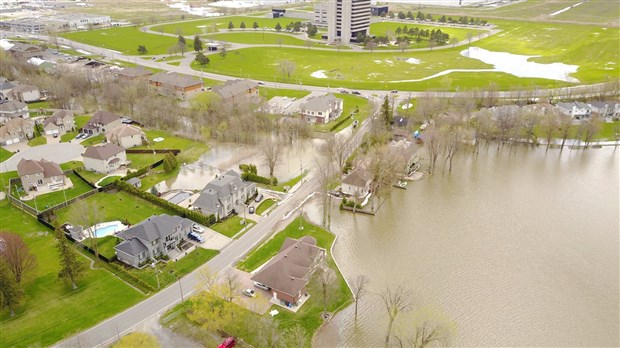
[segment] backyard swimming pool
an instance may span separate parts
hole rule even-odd
[[[112,221],[110,222],[101,223],[91,227],[92,230],[94,228],[96,238],[104,237],[126,229],[125,225],[119,221]]]

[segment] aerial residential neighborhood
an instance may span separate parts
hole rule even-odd
[[[495,347],[499,346],[620,347],[618,236],[620,216],[620,3],[604,0],[430,0],[373,2],[368,0],[168,1],[126,0],[52,1],[0,0],[0,347]]]

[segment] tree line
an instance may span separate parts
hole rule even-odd
[[[407,19],[428,22],[434,22],[455,24],[466,25],[475,25],[479,26],[488,24],[487,20],[472,17],[464,16],[459,16],[458,18],[449,16],[447,17],[444,15],[438,18],[434,17],[430,12],[425,14],[419,10],[415,15],[411,10],[406,12],[400,11],[396,13],[391,11],[386,14],[381,12],[381,18],[386,16],[393,19],[396,18],[403,20]]]

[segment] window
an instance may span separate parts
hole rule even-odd
[[[43,184],[43,180],[42,179],[38,179],[37,182],[38,185],[42,185]]]

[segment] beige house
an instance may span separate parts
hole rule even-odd
[[[302,118],[309,122],[323,124],[327,123],[339,117],[343,110],[343,100],[335,97],[332,93],[327,95],[311,97],[307,99],[306,103],[302,104],[300,108]]]
[[[80,132],[93,135],[105,134],[111,130],[122,125],[121,117],[113,113],[106,111],[97,111],[82,129]]]
[[[356,169],[345,177],[342,181],[342,185],[341,190],[344,194],[354,197],[364,197],[370,190],[372,179],[371,175],[363,169]]]
[[[234,104],[244,101],[257,99],[259,95],[258,86],[256,82],[249,80],[230,80],[221,85],[214,86],[212,90],[215,93],[224,101]]]
[[[109,173],[119,169],[122,166],[127,164],[127,159],[125,149],[113,143],[107,143],[102,145],[87,147],[83,156],[83,162],[86,170],[102,173]]]
[[[62,135],[75,129],[74,115],[73,111],[67,110],[58,110],[51,116],[45,119],[42,124],[43,124],[44,132],[47,135]]]
[[[0,123],[3,123],[11,119],[20,117],[24,118],[28,118],[30,115],[28,110],[28,106],[23,102],[19,101],[6,101],[1,103],[0,104]]]
[[[188,75],[181,74],[173,72],[159,72],[149,77],[148,80],[149,85],[156,90],[160,95],[173,96],[184,100],[202,91],[203,86],[203,82],[200,78]]]
[[[109,131],[106,135],[107,141],[118,145],[126,149],[129,148],[142,145],[144,140],[146,139],[146,134],[139,128],[135,126],[129,125],[122,125]]]
[[[42,159],[39,161],[22,159],[17,165],[17,169],[23,188],[26,192],[31,191],[47,191],[57,189],[63,187],[67,179],[59,165],[56,163]]]
[[[126,81],[145,80],[152,75],[153,75],[153,71],[140,66],[135,67],[125,68],[115,74],[120,80]]]
[[[38,101],[42,98],[38,87],[31,85],[19,85],[12,89],[9,95],[9,99],[16,100],[27,103],[32,102]]]
[[[0,145],[9,145],[17,143],[31,139],[34,137],[34,130],[35,122],[30,119],[16,118],[8,121],[2,126],[0,128]]]

